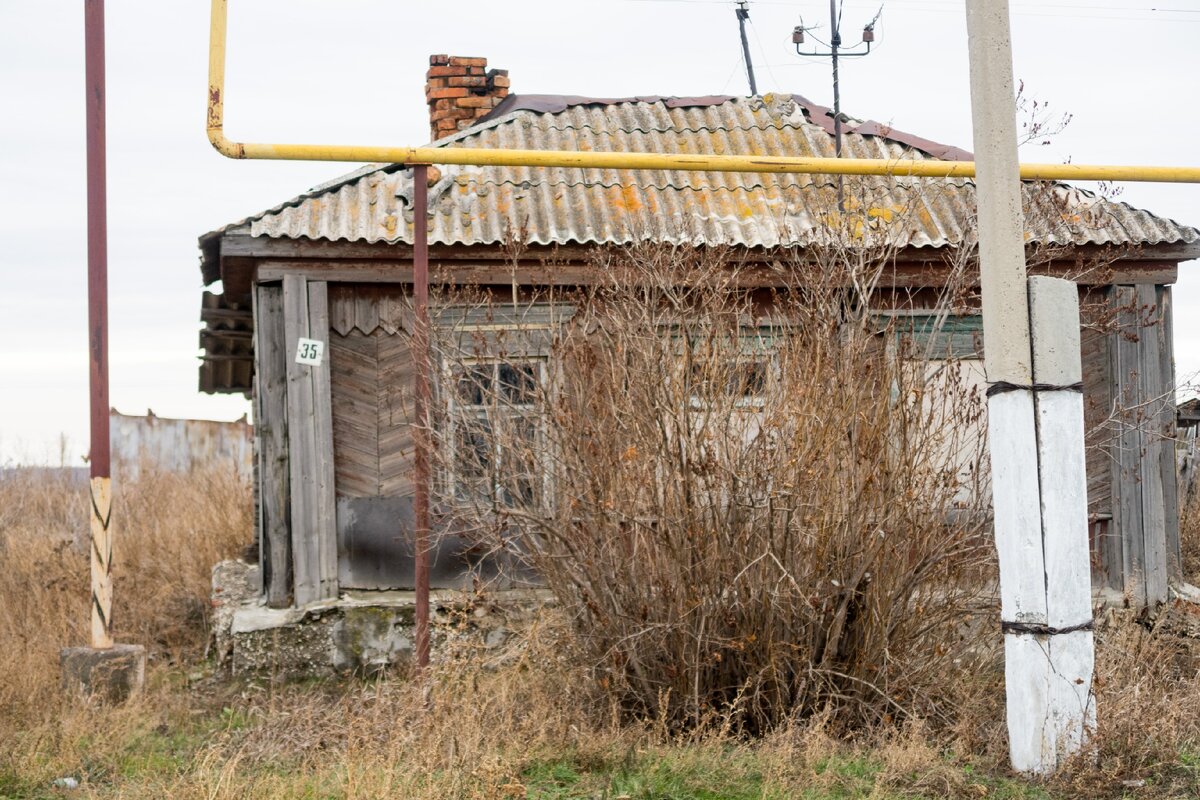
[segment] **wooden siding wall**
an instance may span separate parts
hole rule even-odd
[[[328,340],[329,322],[326,283],[289,275],[281,283],[259,283],[255,288],[255,402],[258,476],[260,481],[258,519],[266,599],[270,606],[302,605],[338,596],[330,377],[327,359],[321,366],[295,363],[298,338]]]
[[[405,332],[409,309],[401,286],[333,284],[288,275],[282,284],[259,284],[256,291],[256,412],[261,505],[260,539],[264,558],[264,588],[271,606],[335,596],[339,588],[402,588],[409,580],[412,479],[412,361]],[[1118,331],[1084,329],[1081,339],[1088,446],[1089,511],[1093,521],[1095,572],[1100,582],[1127,594],[1137,608],[1165,601],[1168,580],[1180,574],[1174,447],[1174,411],[1170,287],[1146,284],[1110,287],[1100,297],[1120,323]],[[441,586],[459,585],[469,570],[488,565],[443,538],[435,576]],[[293,356],[298,335],[328,341],[325,366],[314,369],[295,364]],[[535,327],[554,328],[550,315]]]
[[[1108,587],[1124,594],[1134,608],[1153,608],[1167,601],[1169,583],[1181,576],[1175,447],[1174,380],[1170,286],[1142,284],[1110,287],[1108,303],[1115,329],[1091,336],[1085,346],[1085,387],[1093,379],[1088,370],[1104,375],[1085,406],[1095,442],[1090,452],[1103,453],[1111,476],[1107,501],[1112,521],[1093,523],[1093,548],[1097,578]],[[1104,508],[1105,497],[1089,494],[1093,513]]]
[[[356,328],[343,335],[331,331],[329,351],[332,387],[334,460],[336,488],[338,496],[357,497],[408,496],[413,495],[414,446],[411,425],[414,418],[413,365],[407,337],[378,328],[366,335]]]

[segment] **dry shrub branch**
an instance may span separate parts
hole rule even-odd
[[[804,264],[789,264],[780,273],[804,276],[787,290],[754,291],[755,267],[731,263],[728,252],[645,246],[606,255],[595,266],[601,284],[573,296],[515,304],[477,297],[471,313],[444,311],[437,346],[445,367],[437,432],[445,503],[476,542],[534,567],[573,617],[582,652],[596,677],[626,712],[688,729],[720,717],[749,733],[828,709],[835,724],[854,725],[907,714],[941,715],[937,687],[954,660],[964,658],[974,615],[988,600],[987,480],[980,433],[981,399],[945,333],[955,294],[949,291],[918,315],[901,296],[877,288],[894,251],[852,222],[859,246],[812,248]],[[534,322],[550,302],[570,322],[541,330]]]

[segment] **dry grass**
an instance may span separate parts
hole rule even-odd
[[[154,663],[181,664],[201,656],[206,642],[211,565],[238,553],[249,542],[251,519],[247,487],[231,474],[215,472],[186,477],[148,473],[136,483],[117,487],[113,513],[116,527],[114,627],[117,640],[143,643],[151,648]],[[86,546],[87,489],[62,477],[18,474],[0,484],[0,506],[6,510],[0,533],[0,600],[4,608],[0,624],[0,719],[19,720],[40,716],[60,703],[53,678],[57,677],[60,647],[87,643],[89,568]]]
[[[1180,634],[1191,616],[1178,608],[1158,632],[1127,623],[1110,626],[1101,637],[1098,673],[1100,728],[1094,751],[1046,786],[1016,781],[1006,774],[1001,681],[996,666],[946,680],[945,700],[959,710],[953,725],[930,728],[917,721],[839,736],[823,714],[752,740],[732,735],[723,721],[681,737],[660,720],[622,721],[587,671],[567,660],[562,638],[573,635],[562,620],[545,619],[523,637],[503,663],[483,664],[464,653],[420,685],[393,675],[379,680],[289,684],[216,678],[203,658],[209,563],[242,550],[250,528],[248,488],[219,475],[187,480],[160,475],[124,488],[118,496],[121,530],[118,582],[119,639],[148,643],[152,653],[146,696],[119,708],[86,707],[59,695],[57,660],[59,646],[85,641],[87,563],[70,542],[85,522],[82,490],[54,481],[0,484],[0,561],[0,797],[59,797],[50,781],[66,775],[83,779],[81,795],[101,797],[232,797],[573,798],[841,798],[1192,797],[1200,795],[1200,685],[1192,642]]]

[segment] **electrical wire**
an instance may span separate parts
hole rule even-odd
[[[1010,5],[1010,13],[1014,16],[1148,22],[1200,22],[1200,9],[1146,6],[1104,6],[1055,3],[1027,5],[1016,4]],[[962,13],[962,6],[958,0],[888,0],[895,4],[902,4],[908,11],[940,13]],[[643,3],[670,3],[700,5],[730,5],[736,0],[618,0],[622,2]],[[797,8],[811,4],[812,0],[752,0],[755,5],[792,7]],[[867,8],[875,4],[851,2],[845,5],[855,8]],[[1108,16],[1107,12],[1143,14],[1141,16]],[[1046,8],[1078,12],[1074,14],[1046,12]],[[1166,17],[1165,14],[1179,14],[1198,15],[1190,17]],[[914,2],[921,5],[909,5]]]
[[[767,62],[767,55],[752,19],[750,21],[750,27],[763,60]],[[781,86],[779,81],[768,62],[765,65],[772,82],[775,87]]]

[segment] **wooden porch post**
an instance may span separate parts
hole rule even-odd
[[[287,387],[287,430],[291,508],[291,537],[295,604],[299,607],[318,600],[336,598],[338,589],[337,574],[336,518],[330,381],[328,359],[323,357],[316,363],[300,363],[298,349],[301,338],[327,344],[329,329],[327,286],[325,281],[308,281],[298,276],[284,276],[282,297],[284,318]]]

